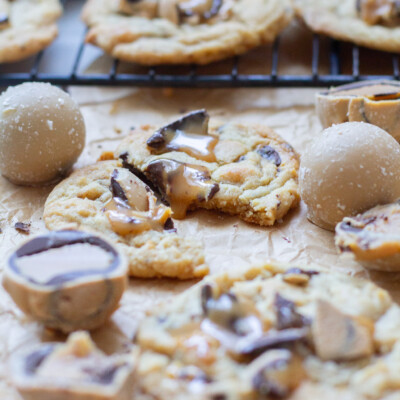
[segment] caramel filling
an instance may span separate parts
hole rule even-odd
[[[378,24],[389,25],[398,25],[399,21],[399,8],[396,0],[357,0],[357,7],[361,17],[367,24],[372,25]]]
[[[395,85],[375,84],[373,85],[356,83],[358,84],[350,85],[349,84],[348,89],[331,91],[336,96],[363,96],[375,101],[384,100],[395,100],[400,98],[400,87]]]
[[[181,151],[195,158],[208,162],[215,162],[216,158],[214,152],[215,147],[218,142],[217,138],[210,136],[206,136],[178,131],[173,138],[166,147],[169,150]]]
[[[172,160],[160,159],[152,162],[147,166],[146,173],[150,178],[158,187],[163,194],[170,205],[175,218],[184,218],[189,207],[196,202],[210,200],[219,189],[219,185],[212,181],[209,171],[206,167],[178,162]]]
[[[163,231],[166,223],[171,216],[171,209],[163,205],[157,205],[155,197],[146,191],[146,187],[142,184],[131,174],[127,171],[122,171],[114,170],[111,182],[111,190],[113,194],[113,198],[106,204],[103,210],[106,214],[113,230],[120,235],[137,234],[149,230]]]
[[[203,110],[199,110],[193,112],[174,122],[160,129],[151,136],[147,141],[147,145],[154,154],[163,154],[170,151],[181,151],[197,159],[209,162],[215,162],[216,158],[214,151],[219,139],[208,134],[208,125],[209,115]]]

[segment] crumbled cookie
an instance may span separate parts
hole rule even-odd
[[[157,130],[148,126],[133,131],[116,150],[115,156],[120,158],[125,166],[148,181],[161,192],[164,198],[170,205],[176,218],[183,218],[188,210],[200,208],[220,211],[239,216],[243,220],[265,226],[269,226],[285,216],[290,209],[298,206],[299,198],[297,179],[299,163],[297,154],[289,144],[285,142],[271,129],[266,127],[228,123],[223,124],[211,120],[210,125],[208,115],[203,109],[191,113],[174,122]]]
[[[352,217],[346,217],[336,227],[335,243],[339,251],[344,254],[350,254],[365,267],[372,269],[388,271],[400,271],[400,205],[397,201],[396,203],[375,207],[362,214]]]
[[[391,11],[393,0],[339,0],[335,1],[329,0],[292,0],[297,14],[302,18],[309,28],[316,32],[341,40],[349,41],[358,44],[358,45],[391,52],[400,52],[400,30],[398,14]],[[384,11],[383,14],[379,15],[380,11]],[[386,21],[390,21],[389,26]]]
[[[141,391],[158,399],[235,399],[288,398],[293,399],[342,398],[358,400],[392,398],[400,389],[400,381],[395,379],[400,351],[400,309],[387,292],[370,282],[320,268],[311,269],[272,264],[267,264],[242,271],[228,272],[207,278],[197,285],[155,311],[140,324],[136,340],[140,350],[137,370]],[[297,274],[310,277],[308,282],[300,286],[285,279],[287,275]]]
[[[56,23],[62,12],[62,8],[59,0],[0,0],[0,63],[18,61],[37,53],[45,48],[56,38],[58,31]]]
[[[175,231],[170,216],[172,211],[166,206],[158,205],[152,191],[145,184],[115,161],[103,161],[76,171],[69,177],[56,186],[49,196],[45,204],[44,219],[47,227],[52,230],[71,229],[81,229],[101,233],[113,241],[128,258],[130,274],[137,277],[149,278],[162,276],[183,279],[201,277],[208,273],[208,268],[205,264],[203,250],[200,244],[193,239],[181,237]]]
[[[192,63],[205,64],[243,53],[254,47],[273,41],[291,20],[293,14],[289,0],[144,0],[134,1],[88,0],[83,12],[83,19],[89,27],[87,42],[97,45],[118,59],[147,65]]]

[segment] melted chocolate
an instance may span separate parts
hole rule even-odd
[[[239,354],[253,358],[258,356],[268,350],[279,348],[284,348],[299,342],[306,340],[308,335],[308,329],[304,328],[294,328],[278,331],[268,332],[263,336],[244,346],[239,350]]]
[[[310,321],[302,315],[297,312],[296,309],[295,303],[286,299],[277,293],[275,297],[274,304],[275,309],[277,317],[277,329],[282,330],[292,328],[300,328],[310,324]]]
[[[25,358],[25,373],[29,375],[33,375],[36,371],[37,369],[42,363],[51,353],[54,349],[54,345],[48,345],[44,346],[38,350],[31,353]]]

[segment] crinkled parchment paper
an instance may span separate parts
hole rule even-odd
[[[301,154],[310,142],[321,133],[321,127],[314,111],[314,100],[315,90],[266,89],[185,90],[70,88],[70,92],[79,103],[87,125],[87,146],[76,167],[86,165],[95,161],[103,151],[112,150],[128,132],[130,127],[148,123],[159,125],[172,120],[183,112],[205,107],[213,117],[243,122],[265,124],[273,128]],[[377,283],[391,291],[394,297],[400,293],[399,275],[367,274],[353,262],[338,258],[333,243],[333,234],[311,224],[306,218],[306,206],[302,203],[298,209],[290,213],[282,222],[271,228],[264,228],[244,223],[237,218],[211,212],[202,211],[190,213],[185,221],[177,222],[177,228],[181,234],[194,236],[204,243],[206,256],[212,273],[269,259],[299,264],[318,264],[353,274],[367,275]],[[129,287],[122,300],[122,304],[108,325],[91,334],[101,348],[107,352],[119,351],[131,342],[138,322],[157,302],[162,301],[184,290],[195,282],[179,282],[171,280],[131,280]],[[43,204],[52,187],[32,188],[16,187],[0,177],[0,228],[0,259],[3,267],[6,259],[16,246],[27,239],[26,235],[17,232],[13,227],[16,221],[31,223],[31,236],[45,230],[42,218]],[[7,362],[9,355],[21,346],[40,341],[60,340],[64,338],[28,319],[16,308],[7,294],[0,287],[0,398],[4,400],[17,399],[17,395],[7,382]]]

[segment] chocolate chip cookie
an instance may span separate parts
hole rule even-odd
[[[100,233],[111,239],[128,258],[130,275],[143,278],[164,277],[187,279],[203,276],[209,272],[205,262],[202,246],[193,239],[180,237],[173,226],[170,208],[158,203],[149,187],[126,169],[120,167],[117,161],[103,161],[76,171],[69,177],[56,186],[47,199],[44,210],[44,221],[50,230],[71,229],[79,229]]]
[[[136,340],[140,348],[140,356],[137,366],[139,386],[143,392],[157,399],[305,399],[322,399],[387,400],[396,398],[400,385],[397,375],[400,352],[400,309],[387,292],[368,281],[321,269],[267,264],[239,272],[226,273],[207,278],[156,311],[141,323]]]
[[[351,255],[364,266],[371,269],[387,271],[400,271],[400,202],[375,207],[362,214],[352,217],[347,217],[340,223],[336,226],[335,242],[338,249],[341,253]]]
[[[187,210],[202,208],[220,211],[239,216],[243,220],[265,226],[271,226],[299,204],[299,193],[297,179],[299,163],[297,154],[291,146],[285,142],[271,128],[212,121],[205,110],[197,110],[159,129],[147,126],[133,131],[116,150],[115,156],[121,160],[125,166],[146,180],[161,193],[165,201],[172,207],[174,218],[184,218]]]
[[[289,0],[141,0],[137,1],[121,0],[88,0],[83,12],[83,18],[89,27],[87,42],[97,45],[114,57],[122,60],[146,65],[169,64],[185,64],[190,63],[205,64],[243,53],[254,47],[273,41],[280,31],[286,27],[293,15]]]
[[[348,41],[358,44],[358,45],[391,52],[400,52],[400,11],[396,0],[339,0],[335,1],[329,0],[293,0],[294,6],[298,15],[302,18],[309,28],[316,32],[341,40]]]
[[[59,0],[0,0],[0,63],[17,61],[30,56],[42,50],[46,47],[54,40],[57,35],[58,31],[56,23],[62,12],[62,8]]]

